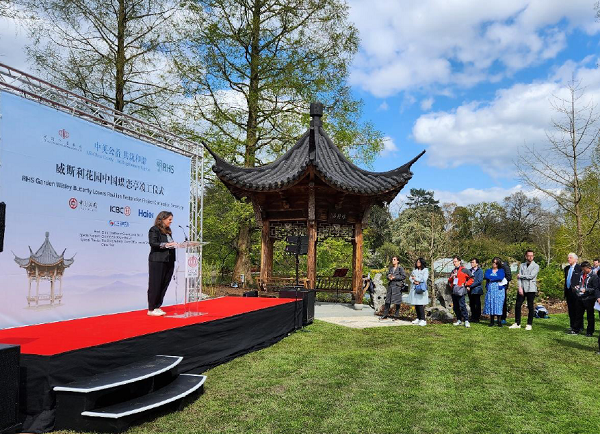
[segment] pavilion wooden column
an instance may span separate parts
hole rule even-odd
[[[270,237],[270,225],[268,220],[262,221],[261,242],[261,264],[260,275],[261,283],[265,283],[272,274],[273,262],[273,241]]]
[[[308,235],[307,268],[307,276],[309,287],[308,289],[315,289],[316,281],[316,272],[317,268],[316,257],[317,229],[315,205],[315,190],[314,183],[310,181],[309,186],[308,211],[307,229]]]
[[[355,304],[362,304],[364,292],[362,277],[363,271],[363,236],[362,225],[360,222],[355,224],[355,228],[354,230],[355,236],[353,244],[353,265],[352,288],[355,298]]]

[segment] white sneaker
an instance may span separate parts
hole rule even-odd
[[[470,328],[470,324],[469,321],[465,321],[464,325],[466,329],[467,328]]]
[[[148,316],[154,316],[156,317],[164,315],[162,314],[155,309],[155,310],[150,311],[150,309],[147,313]]]
[[[462,325],[462,321],[460,320],[458,320],[452,324],[455,326],[457,326]]]
[[[525,328],[525,330],[530,331],[532,330],[532,325],[527,324]]]
[[[165,312],[160,308],[157,308],[154,310],[162,315],[164,315],[167,313]]]
[[[426,326],[427,324],[428,323],[424,320],[420,320],[418,323],[419,326]]]
[[[420,321],[418,318],[414,320],[411,322],[413,325],[418,325]]]
[[[515,323],[508,328],[510,329],[519,329],[522,327],[519,324]]]

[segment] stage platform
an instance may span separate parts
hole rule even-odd
[[[301,325],[302,300],[246,297],[224,297],[194,303],[193,310],[205,314],[186,318],[150,317],[144,310],[44,324],[0,330],[0,343],[21,345],[20,410],[24,432],[44,432],[53,429],[55,410],[55,395],[51,388],[118,368],[157,355],[166,355],[183,357],[179,367],[179,372],[197,374],[241,355],[271,345]],[[170,315],[183,313],[183,305],[162,308]]]

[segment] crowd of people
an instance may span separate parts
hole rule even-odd
[[[460,257],[456,256],[452,259],[454,267],[448,279],[447,285],[452,294],[453,311],[456,317],[455,326],[470,327],[471,322],[479,322],[482,314],[489,316],[489,327],[506,325],[508,289],[513,276],[509,264],[497,257],[493,258],[491,267],[483,271],[477,258],[470,259],[470,269],[464,266]],[[592,263],[584,261],[579,264],[576,253],[569,253],[568,264],[564,269],[564,296],[567,302],[570,325],[568,334],[578,334],[583,332],[585,315],[587,315],[586,337],[592,337],[595,330],[595,310],[600,310],[600,259],[594,259]],[[534,251],[526,250],[524,257],[524,261],[520,264],[516,278],[518,284],[515,308],[515,320],[509,329],[521,329],[521,310],[523,303],[527,303],[528,314],[525,330],[532,330],[535,311],[534,302],[538,290],[537,279],[540,268],[534,260]],[[430,302],[427,288],[429,273],[425,260],[418,257],[408,279],[408,296],[405,301],[416,308],[417,318],[412,322],[416,325],[426,326],[425,307]],[[389,281],[382,319],[389,318],[391,305],[395,303],[396,309],[395,318],[399,317],[400,305],[402,301],[402,292],[405,287],[406,274],[395,255],[388,271],[387,277]],[[482,313],[481,298],[484,294],[484,283],[486,288]],[[467,296],[470,304],[470,316],[467,307]],[[600,335],[598,341],[600,351]]]

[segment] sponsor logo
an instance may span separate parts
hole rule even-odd
[[[109,220],[108,222],[109,226],[114,227],[129,227],[129,222],[125,221]]]
[[[119,206],[111,205],[109,209],[112,213],[124,214],[125,216],[129,216],[131,213],[131,208],[128,206],[123,207]]]
[[[198,258],[195,256],[190,256],[188,259],[188,267],[191,268],[196,268],[198,265]]]
[[[175,172],[175,168],[173,164],[169,164],[159,159],[160,160],[156,160],[156,163],[158,172],[162,172],[172,174],[176,173]]]
[[[67,130],[63,129],[62,129],[58,131],[59,136],[63,139],[65,139],[69,138],[69,134]]]
[[[151,212],[147,210],[138,209],[138,215],[139,217],[150,218],[154,218],[154,214]]]
[[[71,197],[68,202],[69,207],[74,210],[77,209],[81,211],[88,211],[95,212],[98,210],[98,206],[97,202],[94,202],[86,200],[79,200],[74,197]]]

